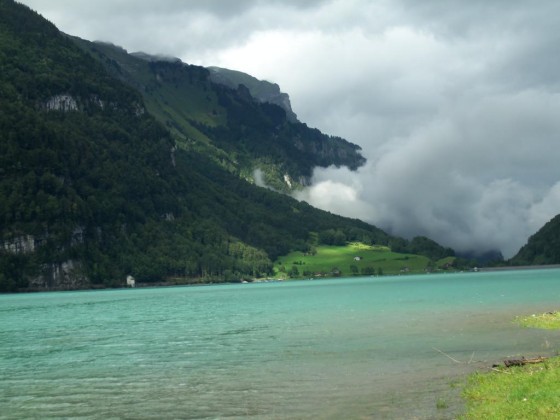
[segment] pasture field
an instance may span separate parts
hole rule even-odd
[[[275,277],[284,278],[290,277],[294,278],[327,277],[369,275],[390,275],[410,273],[422,273],[444,264],[446,262],[431,262],[429,258],[422,256],[392,252],[387,246],[367,245],[355,242],[342,246],[317,246],[314,253],[293,252],[278,259],[274,264]]]

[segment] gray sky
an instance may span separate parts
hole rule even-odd
[[[22,0],[58,26],[62,31],[91,40],[110,41],[129,50],[176,56],[188,63],[232,68],[278,83],[291,97],[293,108],[301,120],[329,134],[338,135],[362,146],[369,163],[356,173],[332,168],[316,171],[313,186],[300,195],[318,207],[366,220],[401,236],[426,235],[457,250],[500,249],[509,258],[529,237],[560,210],[560,3],[556,0],[525,1],[517,0],[320,0],[308,1],[286,0],[95,0]]]

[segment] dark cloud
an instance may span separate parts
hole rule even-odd
[[[56,24],[65,32],[92,40],[110,41],[119,44],[132,51],[142,50],[152,53],[162,53],[182,57],[191,62],[196,61],[209,50],[224,48],[242,42],[255,30],[272,27],[285,10],[293,10],[297,13],[316,7],[326,0],[314,0],[303,2],[292,0],[237,0],[233,1],[215,0],[118,0],[97,0],[93,2],[77,2],[73,0],[52,0],[48,2],[40,0],[25,0],[22,2],[41,13]],[[273,10],[273,13],[267,12],[262,13],[263,10]]]
[[[528,237],[560,211],[560,174],[556,171],[560,147],[560,55],[556,54],[560,39],[560,3],[554,0],[531,3],[520,0],[425,0],[399,0],[375,1],[362,0],[298,1],[294,0],[188,1],[118,1],[100,0],[92,2],[24,0],[65,31],[85,38],[111,41],[126,48],[181,57],[186,62],[234,68],[278,83],[290,96],[300,119],[330,134],[339,135],[361,145],[369,160],[357,173],[332,168],[316,171],[314,185],[300,195],[319,207],[366,220],[404,236],[426,235],[460,250],[500,249],[510,257]]]

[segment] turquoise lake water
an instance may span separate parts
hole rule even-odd
[[[520,328],[512,322],[516,316],[558,309],[560,305],[560,269],[304,281],[277,283],[0,295],[0,418],[343,418],[381,418],[396,419],[451,418],[461,411],[460,384],[465,375],[477,369],[484,369],[505,358],[519,356],[553,355],[560,346],[559,332]]]

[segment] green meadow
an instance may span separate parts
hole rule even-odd
[[[435,262],[424,256],[392,252],[388,246],[366,245],[362,243],[351,243],[344,246],[318,246],[310,252],[306,253],[300,252],[293,252],[276,260],[274,264],[275,278],[300,278],[375,275],[390,275],[410,273],[422,273],[439,269],[452,261],[448,258]]]
[[[560,329],[560,312],[555,311],[542,314],[535,315],[535,314],[526,317],[518,318],[517,321],[520,325],[531,328],[554,329]]]

